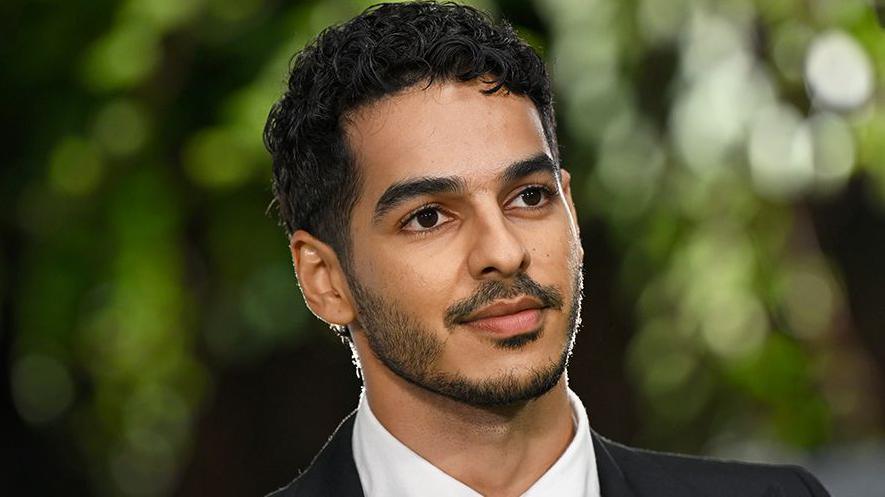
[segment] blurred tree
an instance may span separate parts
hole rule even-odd
[[[270,199],[269,162],[260,138],[267,111],[279,94],[290,56],[326,26],[353,16],[371,3],[363,0],[318,0],[290,3],[250,0],[106,0],[90,3],[8,2],[0,6],[3,106],[8,166],[3,168],[0,279],[4,399],[0,411],[10,430],[8,487],[23,493],[151,496],[207,493],[238,495],[266,491],[308,460],[342,413],[355,403],[356,382],[347,355],[309,314],[301,301],[281,232],[264,213]],[[765,445],[801,451],[880,434],[885,426],[881,297],[885,224],[885,35],[863,0],[816,1],[492,0],[472,3],[506,17],[550,61],[556,83],[564,166],[571,170],[587,255],[590,300],[570,377],[594,413],[594,426],[653,448],[727,455]],[[325,395],[315,406],[294,405],[286,389]]]

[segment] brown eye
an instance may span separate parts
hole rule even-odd
[[[536,188],[528,188],[520,194],[524,203],[529,206],[533,206],[537,205],[542,201],[543,195],[540,189]]]
[[[440,207],[433,205],[427,205],[420,208],[408,217],[402,224],[400,229],[405,232],[416,234],[420,234],[429,233],[436,230],[452,221],[453,217],[449,215]]]
[[[418,213],[416,216],[416,220],[421,227],[426,228],[430,228],[436,225],[439,219],[438,211],[434,209],[428,209]]]
[[[521,190],[508,205],[511,207],[519,209],[540,209],[549,205],[551,200],[555,194],[552,189],[542,185],[531,185]]]

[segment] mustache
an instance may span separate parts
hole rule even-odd
[[[447,308],[444,317],[445,326],[450,329],[467,318],[477,310],[490,303],[502,299],[511,299],[516,297],[525,296],[533,297],[539,301],[543,307],[548,307],[556,309],[561,309],[563,305],[563,297],[561,291],[552,286],[542,285],[536,282],[523,272],[517,274],[512,284],[506,284],[500,280],[486,280],[481,283],[474,294],[453,304]]]

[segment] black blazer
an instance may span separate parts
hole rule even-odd
[[[829,495],[822,485],[807,471],[797,466],[780,466],[723,461],[634,449],[603,438],[591,430],[602,497],[825,497]],[[352,412],[339,426],[307,470],[290,483],[266,497],[364,497],[352,452],[352,435],[355,417]]]

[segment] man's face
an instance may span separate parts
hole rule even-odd
[[[348,138],[364,183],[351,220],[352,251],[348,281],[359,315],[353,326],[356,344],[364,363],[367,352],[400,377],[426,389],[472,405],[502,405],[537,397],[555,385],[564,371],[580,316],[582,252],[573,220],[567,177],[558,182],[536,108],[529,99],[504,92],[482,95],[485,84],[478,82],[422,85],[359,110],[347,125]]]

